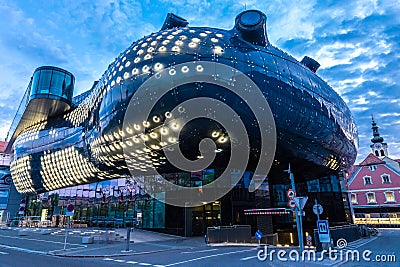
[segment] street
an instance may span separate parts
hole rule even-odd
[[[179,238],[148,242],[132,242],[130,256],[123,252],[124,243],[80,245],[77,237],[69,237],[68,249],[72,252],[65,257],[49,255],[49,251],[62,248],[62,243],[56,240],[62,240],[62,235],[40,235],[32,233],[27,237],[13,236],[13,231],[1,232],[0,247],[0,267],[53,266],[152,266],[156,267],[181,266],[288,266],[288,263],[292,266],[375,266],[399,266],[393,261],[400,259],[400,250],[397,245],[400,241],[400,229],[382,229],[379,236],[360,240],[350,243],[341,253],[346,256],[346,251],[358,251],[361,259],[352,261],[351,256],[349,262],[345,262],[345,256],[342,261],[338,258],[334,260],[329,259],[327,254],[324,260],[309,260],[293,262],[290,257],[295,251],[290,252],[290,248],[285,248],[286,253],[281,261],[278,257],[278,250],[283,248],[268,248],[269,252],[276,249],[275,254],[269,254],[265,261],[260,261],[257,257],[257,248],[253,246],[208,246],[198,238]],[[370,262],[363,261],[362,254],[366,249],[372,252],[369,256]],[[378,262],[376,256],[386,261],[390,260],[393,262]],[[273,262],[268,257],[272,255]]]

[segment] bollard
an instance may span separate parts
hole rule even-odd
[[[130,249],[129,250],[130,243],[130,236],[131,228],[127,228],[127,236],[126,249],[127,253]]]

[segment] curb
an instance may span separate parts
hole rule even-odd
[[[126,253],[113,254],[103,255],[82,255],[64,254],[48,253],[48,255],[56,256],[57,257],[76,258],[99,258],[116,257],[129,256],[142,255],[156,253],[168,251],[177,250],[182,250],[179,248],[171,248],[173,249],[168,249],[149,251],[138,252]]]

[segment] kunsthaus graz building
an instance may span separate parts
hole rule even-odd
[[[288,208],[287,190],[292,187],[287,170],[290,162],[295,179],[297,196],[308,196],[303,223],[306,230],[314,228],[316,217],[311,210],[316,197],[325,210],[321,217],[329,219],[331,226],[351,223],[348,198],[345,193],[341,173],[354,163],[358,142],[357,130],[352,116],[346,104],[332,88],[315,73],[320,64],[306,55],[301,62],[270,44],[266,32],[266,17],[261,11],[247,10],[236,16],[234,29],[228,30],[204,27],[189,27],[186,20],[173,14],[168,14],[161,30],[134,42],[112,62],[99,80],[93,83],[92,89],[73,97],[74,75],[58,67],[42,66],[34,71],[8,135],[8,150],[13,152],[13,160],[10,168],[15,185],[20,192],[26,193],[29,199],[25,215],[41,215],[44,210],[48,216],[70,203],[75,203],[74,220],[80,220],[92,226],[129,226],[135,217],[141,219],[138,227],[179,234],[203,235],[207,226],[232,225],[252,225],[254,231],[259,227],[266,234],[292,230],[296,219]],[[243,156],[244,172],[229,168],[228,173],[235,182],[227,193],[214,200],[183,206],[166,204],[169,192],[157,191],[158,197],[152,197],[143,190],[140,182],[164,180],[179,186],[195,188],[200,196],[205,188],[225,172],[232,157],[231,152],[239,141],[227,133],[229,126],[213,118],[225,113],[226,106],[235,113],[246,130],[248,138],[248,159]],[[193,162],[204,157],[201,143],[203,139],[213,140],[213,156],[206,167],[189,171],[169,162],[166,153],[179,149],[185,159]],[[268,117],[268,109],[264,110],[266,116],[257,117],[258,107],[250,106],[255,86],[260,90],[262,99],[268,102],[273,119],[267,131],[271,138],[264,140],[260,122]],[[182,123],[182,118],[196,106],[196,101],[184,107],[182,103],[198,98],[215,100],[215,107],[206,107],[198,117]],[[254,172],[260,164],[272,166],[257,190],[250,190],[255,183]],[[200,75],[219,63],[235,71],[220,74],[216,68],[210,81]],[[140,98],[133,95],[150,79],[153,91],[145,91]],[[233,73],[243,73],[254,86],[238,81]],[[149,113],[135,121],[135,115],[145,108],[149,108]],[[238,85],[235,92],[215,79]],[[271,160],[263,158],[262,146],[267,147]],[[248,93],[249,99],[243,100],[240,90]],[[141,101],[147,104],[153,102],[150,108],[139,105]],[[247,211],[252,209],[268,209],[263,212]],[[125,123],[127,116],[132,116],[133,122]],[[127,155],[126,150],[129,146],[135,148]],[[163,91],[162,95],[154,96],[159,91]]]

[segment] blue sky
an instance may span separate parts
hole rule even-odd
[[[355,118],[359,130],[360,148],[357,163],[370,152],[369,147],[371,135],[371,114],[374,114],[382,135],[389,146],[390,156],[400,159],[400,55],[400,2],[391,0],[319,1],[315,0],[225,1],[192,0],[184,1],[163,0],[159,1],[90,1],[67,1],[63,0],[55,1],[24,0],[16,1],[0,0],[0,139],[4,140],[14,115],[34,69],[43,65],[55,65],[70,71],[76,76],[75,95],[90,88],[94,80],[98,79],[115,57],[137,39],[160,29],[167,12],[172,12],[187,19],[191,26],[209,26],[229,29],[233,27],[235,16],[245,9],[259,9],[267,15],[268,21],[267,29],[270,42],[300,60],[305,54],[315,59],[321,64],[318,74],[332,86],[344,99],[349,106]]]

